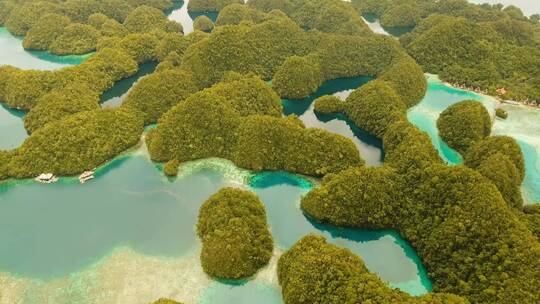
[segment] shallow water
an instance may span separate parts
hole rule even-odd
[[[356,77],[352,78],[344,78],[327,81],[313,94],[307,98],[299,100],[293,100],[283,99],[284,115],[297,114],[307,127],[314,128],[321,128],[344,136],[351,139],[358,149],[362,157],[368,166],[376,166],[381,165],[383,158],[382,144],[381,140],[367,133],[358,127],[343,115],[327,114],[319,114],[314,111],[314,100],[323,95],[334,95],[344,100],[355,89],[370,81],[373,78],[365,77]]]
[[[12,109],[6,107],[0,103],[0,150],[6,150],[16,148],[21,145],[24,140],[28,135],[24,127],[24,124],[22,119],[24,116],[24,112]]]
[[[204,13],[192,13],[188,12],[187,7],[189,0],[183,1],[175,2],[173,8],[165,12],[169,19],[176,21],[182,24],[183,29],[183,33],[187,35],[188,34],[194,31],[193,22],[195,18],[201,15],[206,15],[214,22],[217,20],[218,13],[214,12]]]
[[[540,109],[517,105],[503,104],[501,107],[508,112],[509,116],[506,120],[498,118],[495,120],[492,133],[496,135],[506,135],[514,137],[518,142],[522,150],[525,157],[526,173],[522,188],[525,199],[527,203],[540,203]]]
[[[373,14],[366,14],[362,16],[363,20],[374,33],[385,35],[389,35],[397,38],[403,35],[412,31],[414,27],[402,27],[386,28],[381,25],[379,17]]]
[[[53,70],[80,63],[87,59],[91,54],[76,56],[61,56],[53,55],[47,52],[41,51],[27,51],[22,48],[22,39],[21,39],[10,34],[8,30],[4,27],[0,27],[0,46],[1,50],[0,55],[0,65],[11,65],[23,69]]]
[[[508,120],[494,118],[492,135],[507,135],[516,139],[521,147],[524,155],[526,166],[526,174],[522,187],[522,191],[526,203],[540,203],[540,135],[540,109],[513,105],[503,104],[502,108],[509,112]],[[427,133],[431,138],[433,143],[445,161],[450,164],[462,164],[462,158],[457,152],[446,145],[438,135],[436,121],[442,111],[454,103],[468,99],[480,101],[486,108],[492,117],[498,104],[496,100],[490,97],[473,92],[451,87],[443,83],[434,75],[428,75],[428,89],[425,97],[418,105],[409,110],[408,115],[409,121]]]
[[[254,176],[248,184],[250,173],[222,160],[206,160],[183,165],[182,173],[175,181],[165,178],[144,152],[140,150],[131,155],[118,158],[97,172],[97,179],[81,186],[74,178],[65,178],[53,185],[41,185],[28,180],[0,184],[0,243],[10,245],[0,252],[0,270],[11,280],[17,277],[33,281],[38,280],[46,284],[69,279],[73,273],[84,272],[107,257],[118,248],[129,248],[144,256],[165,257],[178,263],[193,256],[201,247],[195,229],[198,210],[204,200],[221,188],[227,186],[250,188],[258,194],[266,206],[269,224],[280,253],[308,233],[322,233],[332,242],[348,248],[361,255],[369,269],[394,286],[414,294],[421,294],[430,290],[431,286],[419,259],[410,245],[393,232],[334,228],[311,221],[305,217],[299,207],[300,197],[312,188],[312,182],[295,175],[284,173],[263,173]],[[231,288],[235,290],[228,297],[254,296],[249,289],[268,287],[269,303],[275,303],[277,288],[274,268],[263,274],[271,284],[258,285],[257,280],[233,288],[226,284],[216,282],[203,294],[213,299],[212,294],[224,292]],[[100,272],[108,270],[100,268]]]
[[[486,107],[490,113],[494,112],[495,101],[489,97],[477,94],[473,92],[459,89],[448,86],[443,83],[434,75],[427,75],[428,81],[428,89],[425,96],[420,103],[408,111],[408,117],[409,121],[425,132],[431,137],[433,145],[438,149],[441,156],[448,164],[458,164],[462,162],[462,159],[458,152],[451,148],[439,137],[436,122],[441,112],[451,105],[464,100],[476,100],[482,102]]]

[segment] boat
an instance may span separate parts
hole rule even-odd
[[[55,176],[51,173],[43,173],[34,179],[37,181],[37,182],[45,184],[50,184],[54,183],[58,181],[58,177]]]
[[[94,179],[95,178],[94,173],[96,172],[92,171],[86,171],[80,175],[79,178],[80,183],[83,184],[90,180]]]

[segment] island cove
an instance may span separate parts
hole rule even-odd
[[[336,228],[316,222],[306,217],[299,208],[300,197],[310,190],[316,181],[287,173],[267,172],[256,174],[237,168],[228,161],[212,159],[183,164],[177,179],[166,179],[157,166],[148,160],[143,147],[113,161],[96,172],[97,179],[82,188],[75,179],[63,178],[57,184],[45,186],[28,181],[15,181],[2,184],[0,205],[2,221],[9,229],[0,232],[0,239],[11,244],[10,249],[1,253],[0,261],[1,269],[10,272],[2,274],[2,281],[21,284],[20,292],[31,286],[36,287],[36,300],[43,296],[52,296],[51,292],[60,284],[65,295],[73,293],[76,281],[98,275],[104,279],[114,275],[118,279],[131,277],[132,273],[117,273],[119,265],[111,268],[110,263],[142,263],[136,279],[141,285],[152,280],[152,274],[141,271],[152,264],[162,276],[173,275],[178,267],[163,271],[169,265],[184,265],[181,273],[174,282],[178,285],[167,292],[186,294],[186,298],[202,304],[205,287],[213,289],[208,279],[200,272],[196,257],[200,247],[193,228],[200,205],[210,195],[225,186],[241,187],[256,192],[266,206],[269,224],[277,244],[275,257],[307,233],[318,232],[337,244],[347,247],[363,257],[369,269],[394,286],[414,294],[422,294],[430,290],[430,284],[420,261],[410,246],[394,232]],[[277,290],[277,281],[271,265],[252,279],[230,289],[253,288],[253,284]],[[81,291],[74,294],[87,300],[100,295],[89,289],[86,294]],[[194,289],[185,287],[195,283],[188,276],[199,273],[200,286]],[[119,289],[110,292],[119,295],[127,286],[112,285]],[[30,208],[35,216],[20,218]],[[242,303],[250,303],[250,298],[245,298]],[[21,296],[14,293],[12,299]],[[190,290],[198,294],[189,295]],[[130,217],[124,216],[129,211]],[[42,254],[35,255],[36,250]]]

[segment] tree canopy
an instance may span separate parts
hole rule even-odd
[[[232,188],[224,188],[209,198],[200,208],[197,226],[197,232],[202,241],[201,264],[206,273],[217,278],[230,279],[237,279],[250,277],[267,264],[272,256],[273,246],[273,240],[266,221],[266,213],[264,205],[255,194],[248,191]]]
[[[418,297],[413,297],[405,293],[387,286],[376,274],[369,272],[361,258],[353,254],[350,250],[341,248],[327,243],[323,236],[309,235],[299,241],[289,250],[280,257],[278,264],[278,278],[283,291],[284,302],[288,304],[313,303],[382,303],[386,304],[395,303],[447,303],[451,304],[468,303],[465,299],[450,294],[432,293]]]
[[[452,105],[442,112],[437,120],[437,128],[442,139],[451,147],[464,154],[470,146],[491,134],[492,121],[490,116],[486,109],[480,102],[472,100],[465,100]]]

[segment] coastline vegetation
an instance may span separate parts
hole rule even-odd
[[[462,153],[466,152],[470,146],[491,134],[492,121],[490,116],[486,109],[480,102],[471,100],[465,100],[452,105],[442,112],[437,120],[437,127],[441,138],[451,147]]]
[[[438,74],[444,80],[460,86],[470,87],[506,99],[516,100],[537,106],[540,102],[539,78],[537,71],[540,61],[540,14],[526,17],[518,7],[511,5],[505,7],[501,4],[490,5],[486,4],[476,5],[464,0],[441,1],[431,0],[412,1],[390,0],[353,0],[353,4],[360,14],[373,14],[379,16],[383,27],[413,27],[411,32],[400,37],[400,41],[410,55],[429,73]]]
[[[290,249],[281,256],[278,263],[278,278],[283,290],[283,298],[285,303],[289,304],[312,303],[397,303],[424,304],[433,303],[461,304],[469,303],[465,299],[451,294],[431,293],[418,297],[413,297],[405,293],[387,286],[376,274],[369,272],[361,258],[350,251],[327,243],[323,236],[309,235],[299,241]]]
[[[201,263],[205,272],[211,276],[223,279],[238,279],[250,277],[267,264],[272,256],[273,246],[273,240],[266,221],[266,213],[264,205],[254,193],[248,191],[232,188],[224,188],[212,196],[201,206],[197,226],[197,232],[202,241]]]
[[[422,69],[440,74],[443,79],[480,87],[508,98],[540,100],[538,19],[526,17],[515,7],[468,4],[465,0],[438,1],[354,0],[352,4],[336,0],[253,0],[244,5],[235,0],[191,0],[187,8],[193,12],[221,11],[213,30],[201,16],[195,32],[184,36],[180,25],[168,20],[162,12],[173,4],[168,0],[5,1],[0,2],[0,21],[12,34],[24,36],[24,48],[48,50],[61,54],[82,53],[95,50],[95,54],[80,65],[53,71],[23,70],[7,66],[0,67],[0,101],[10,107],[26,110],[25,127],[31,134],[19,148],[0,152],[0,179],[34,177],[44,172],[70,176],[95,168],[140,142],[144,126],[158,122],[145,136],[151,160],[164,163],[164,174],[174,177],[181,162],[212,157],[225,158],[248,170],[280,170],[324,178],[321,184],[301,199],[301,208],[314,219],[334,225],[370,229],[394,229],[413,245],[426,267],[435,292],[417,298],[390,288],[367,269],[360,258],[315,236],[305,237],[279,259],[278,274],[285,303],[538,303],[540,278],[540,211],[535,207],[524,207],[520,189],[526,171],[522,152],[514,138],[490,135],[492,121],[480,104],[466,100],[443,111],[438,123],[442,138],[463,155],[464,165],[446,166],[428,136],[406,120],[406,111],[421,100],[428,86]],[[215,193],[201,208],[196,231],[203,242],[201,257],[203,269],[213,277],[234,279],[250,277],[269,262],[273,247],[263,203],[251,192],[228,188]],[[366,168],[353,141],[322,129],[307,128],[296,115],[284,116],[280,97],[298,99],[311,95],[325,80],[366,75],[375,79],[353,91],[345,101],[328,95],[316,99],[315,110],[322,113],[343,113],[357,126],[383,140],[385,161],[382,167]],[[116,82],[136,74],[140,65],[150,61],[160,62],[156,72],[138,81],[118,109],[100,109],[99,96]],[[357,12],[377,14],[385,26],[415,26],[413,31],[397,40],[371,33]]]

